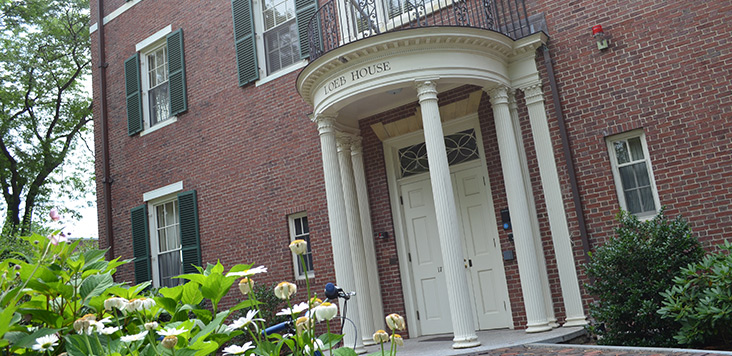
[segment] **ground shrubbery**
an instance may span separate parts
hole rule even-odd
[[[587,286],[589,292],[596,297],[597,302],[590,306],[590,315],[598,324],[590,328],[599,338],[598,343],[610,345],[655,346],[673,346],[677,344],[673,337],[681,327],[675,320],[663,317],[658,311],[662,306],[664,298],[661,294],[673,283],[674,276],[678,275],[681,268],[701,260],[704,253],[696,238],[692,236],[688,224],[680,217],[670,221],[662,212],[651,220],[641,221],[628,212],[620,212],[617,217],[620,226],[616,230],[616,236],[591,255],[591,262],[586,266],[588,274],[595,282]]]
[[[719,252],[705,256],[702,261],[688,266],[682,269],[680,274],[674,278],[672,287],[663,293],[663,307],[658,311],[663,317],[680,322],[681,328],[674,337],[679,343],[695,346],[712,346],[716,348],[730,349],[732,345],[732,244],[725,242]]]

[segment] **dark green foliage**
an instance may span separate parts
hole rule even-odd
[[[664,298],[663,306],[658,312],[665,318],[672,319],[681,323],[681,329],[674,337],[679,343],[697,346],[716,346],[728,349],[732,341],[732,244],[726,241],[719,252],[705,256],[702,261],[688,266],[682,269],[680,274],[673,279],[674,285],[662,294]]]
[[[673,337],[681,326],[672,319],[663,319],[658,312],[663,300],[661,293],[667,289],[681,268],[701,260],[704,253],[697,240],[691,233],[687,223],[680,216],[671,221],[661,212],[652,220],[640,221],[628,212],[623,211],[618,214],[617,219],[620,225],[616,230],[616,236],[591,255],[591,261],[586,267],[588,275],[594,278],[594,284],[587,286],[588,290],[598,301],[590,307],[590,315],[605,328],[592,328],[599,335],[599,343],[611,345],[654,346],[671,346],[677,344]]]

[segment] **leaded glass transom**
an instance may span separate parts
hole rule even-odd
[[[480,158],[479,157],[478,147],[474,129],[468,129],[445,137],[446,152],[449,165],[453,165]],[[406,177],[429,171],[427,155],[426,145],[425,142],[403,148],[398,151],[401,173],[401,177]]]

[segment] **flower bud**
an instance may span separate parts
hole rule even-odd
[[[280,299],[284,300],[288,299],[295,293],[297,289],[296,285],[285,281],[278,284],[274,289],[274,294]]]
[[[167,335],[161,342],[162,346],[168,349],[172,349],[175,348],[176,344],[177,344],[178,340],[177,336],[173,335]]]
[[[298,255],[302,255],[306,253],[307,251],[307,243],[306,241],[301,239],[297,239],[297,240],[292,241],[289,246],[289,247],[294,254]]]
[[[377,330],[373,335],[373,339],[377,344],[381,344],[387,342],[389,339],[389,335],[383,330]]]
[[[247,295],[252,290],[253,280],[250,279],[246,277],[240,280],[238,286],[240,291],[243,295]]]

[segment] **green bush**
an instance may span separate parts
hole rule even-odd
[[[674,285],[662,294],[664,298],[662,307],[659,311],[662,317],[672,319],[681,323],[681,328],[674,338],[681,344],[712,346],[729,346],[732,340],[732,244],[726,241],[719,252],[705,256],[703,260],[682,269],[680,274],[673,279]]]
[[[598,343],[610,345],[645,346],[671,346],[677,343],[672,339],[681,326],[672,319],[663,319],[658,312],[663,299],[660,293],[666,290],[679,270],[688,264],[700,261],[704,253],[697,240],[691,234],[688,224],[680,217],[672,221],[668,220],[662,211],[655,218],[645,221],[640,221],[628,212],[622,211],[616,216],[620,226],[616,228],[616,236],[591,255],[591,261],[586,267],[588,274],[595,282],[587,286],[588,290],[597,300],[590,308],[590,315],[601,325],[590,330],[598,335]]]

